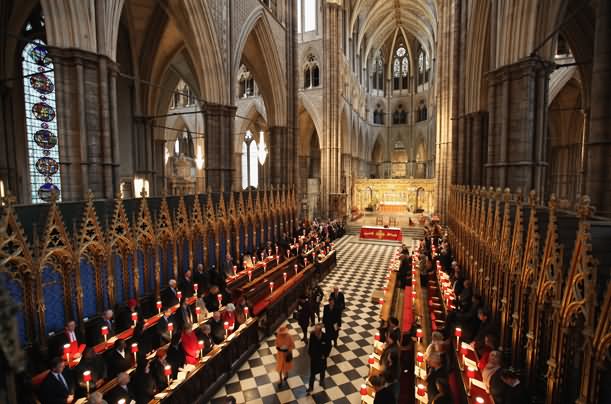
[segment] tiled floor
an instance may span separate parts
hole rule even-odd
[[[309,359],[306,346],[301,340],[301,331],[296,321],[291,318],[288,322],[290,332],[294,337],[296,348],[294,366],[288,377],[288,386],[278,387],[279,377],[275,370],[275,349],[273,336],[262,342],[260,348],[242,367],[214,397],[212,404],[224,403],[223,397],[233,395],[239,403],[257,404],[286,403],[332,403],[339,404],[360,402],[359,388],[368,372],[367,357],[371,352],[373,340],[378,325],[379,305],[372,303],[371,296],[374,289],[383,287],[384,275],[393,252],[397,248],[389,245],[355,243],[356,239],[351,236],[346,236],[336,243],[338,259],[337,267],[323,280],[322,287],[326,298],[334,286],[338,286],[344,293],[346,300],[346,308],[342,317],[343,325],[340,334],[337,348],[333,348],[327,362],[327,373],[324,390],[316,383],[311,395],[306,394],[307,384],[309,380]]]

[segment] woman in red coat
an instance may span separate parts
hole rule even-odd
[[[197,337],[190,327],[184,329],[182,336],[181,343],[182,349],[185,355],[185,359],[186,363],[191,364],[196,364],[198,361],[199,348],[198,341]]]
[[[236,319],[235,306],[231,303],[230,303],[226,305],[225,309],[222,313],[222,318],[223,322],[227,322],[229,327],[228,332],[229,334],[233,332],[239,325],[238,323],[237,325]]]

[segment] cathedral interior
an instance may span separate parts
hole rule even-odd
[[[226,403],[225,395],[245,403],[611,403],[611,0],[2,0],[0,10],[0,403]],[[342,329],[326,365],[328,385],[312,391],[311,345],[299,343],[288,361],[270,339],[287,326],[297,342],[302,301],[322,284],[325,297],[339,284],[347,296]],[[392,349],[378,337],[389,318],[399,318],[401,371],[392,377]],[[159,381],[148,372],[165,353],[181,352],[185,367],[161,364]],[[219,313],[226,327],[209,352],[203,339]],[[283,388],[272,375],[281,356],[291,370]],[[523,387],[526,402],[506,399]],[[441,369],[427,347],[441,351]],[[491,370],[488,361],[498,353],[498,367]],[[433,381],[442,370],[444,383]]]

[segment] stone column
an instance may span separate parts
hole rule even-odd
[[[214,191],[219,191],[222,187],[226,190],[231,190],[232,174],[232,138],[234,131],[234,126],[236,107],[231,105],[209,104],[205,106],[205,126],[206,140],[205,144],[206,172],[206,184]]]
[[[341,87],[340,78],[340,45],[341,9],[339,4],[326,1],[323,12],[324,51],[323,62],[323,121],[324,127],[322,136],[321,151],[321,214],[325,215],[329,212],[330,195],[340,193],[341,173],[341,145],[339,108]]]
[[[610,86],[611,80],[611,5],[609,1],[597,1],[596,15],[592,77],[592,88],[590,116],[590,130],[587,136],[586,145],[585,193],[590,196],[592,203],[597,208],[597,214],[607,216],[611,215],[611,179],[609,174],[611,169],[610,161],[611,151],[611,90]]]
[[[118,157],[112,151],[117,149],[114,143],[117,139],[115,134],[117,126],[113,103],[116,102],[116,72],[118,68],[114,62],[105,56],[77,49],[48,48],[55,63],[55,71],[57,94],[57,113],[62,185],[62,201],[84,199],[87,189],[91,189],[97,198],[112,198],[118,187],[119,179],[115,178],[117,174]]]
[[[551,64],[538,58],[530,57],[513,64],[504,66],[489,74],[489,114],[487,160],[485,167],[487,186],[533,189],[543,197],[546,170],[547,166],[546,155],[547,121],[547,99],[549,76]]]
[[[269,128],[270,136],[269,154],[270,166],[270,181],[272,185],[276,185],[289,184],[289,170],[294,161],[288,153],[290,152],[289,147],[291,143],[289,137],[289,131],[287,127],[280,127],[277,126]]]

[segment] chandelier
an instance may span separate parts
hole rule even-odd
[[[264,166],[268,153],[267,146],[265,142],[264,133],[264,131],[260,131],[260,138],[258,146],[258,159],[260,164]]]

